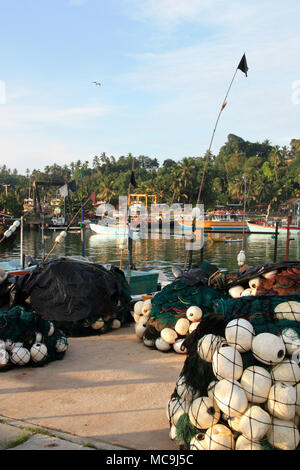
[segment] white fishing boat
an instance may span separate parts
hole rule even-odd
[[[128,224],[120,223],[113,218],[108,218],[108,217],[101,220],[97,223],[88,223],[88,225],[93,232],[97,234],[110,235],[114,235],[126,237],[128,236]],[[140,232],[139,228],[134,227],[130,229],[131,234],[135,237],[139,237]]]
[[[273,224],[274,225],[270,225],[255,223],[247,222],[247,226],[250,233],[257,232],[266,232],[271,234],[275,234],[276,228],[277,227]],[[290,235],[293,235],[300,234],[300,226],[296,226],[290,225],[289,227],[289,231]],[[278,235],[285,235],[286,237],[287,231],[287,226],[278,226]]]

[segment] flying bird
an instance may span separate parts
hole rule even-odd
[[[101,86],[101,83],[96,81],[92,82],[95,83],[96,86]]]

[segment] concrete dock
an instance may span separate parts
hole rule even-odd
[[[178,444],[170,440],[168,421],[166,415],[166,404],[174,389],[175,383],[182,369],[186,356],[173,352],[165,353],[147,348],[135,335],[133,323],[131,325],[101,335],[68,339],[69,347],[63,360],[52,362],[42,367],[16,367],[1,373],[0,386],[1,401],[0,410],[0,445],[4,448],[8,448],[10,443],[19,443],[13,449],[31,448],[48,450],[70,446],[75,449],[132,450],[178,450]]]

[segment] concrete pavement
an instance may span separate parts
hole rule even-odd
[[[178,450],[177,444],[170,440],[168,421],[166,415],[166,406],[184,363],[185,356],[174,352],[165,353],[147,348],[136,336],[133,324],[99,336],[69,338],[69,348],[63,360],[50,363],[43,367],[16,367],[0,374],[0,421],[0,444],[6,448],[15,442],[19,443],[14,449],[32,448],[47,450],[62,449],[70,446],[75,450],[90,450],[94,449],[113,450],[123,449],[134,450]]]

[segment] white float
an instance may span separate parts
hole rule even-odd
[[[274,418],[267,434],[267,438],[270,444],[275,447],[281,450],[292,450],[296,449],[299,443],[299,432],[296,426],[292,421],[282,420]]]
[[[186,314],[187,319],[192,322],[199,322],[201,319],[203,315],[203,312],[201,308],[197,306],[192,306],[187,309]]]
[[[190,421],[192,425],[199,429],[207,429],[214,425],[218,423],[221,415],[219,409],[214,406],[214,402],[211,398],[207,397],[199,397],[192,401],[188,413]]]
[[[155,344],[155,345],[158,350],[165,351],[165,352],[169,350],[170,350],[171,346],[172,345],[167,343],[163,340],[164,339],[160,337],[156,339]]]
[[[249,407],[246,411],[242,416],[239,423],[240,431],[245,437],[251,441],[259,441],[265,436],[268,431],[271,424],[271,418],[269,414],[259,406],[255,405]]]
[[[170,345],[174,344],[178,336],[175,330],[171,329],[173,328],[166,327],[161,330],[160,335],[163,340]]]
[[[10,355],[10,359],[13,364],[16,364],[21,366],[27,364],[30,360],[30,354],[29,350],[21,346],[16,346],[11,349]]]
[[[223,337],[212,334],[207,334],[202,337],[198,342],[197,349],[200,358],[207,362],[212,362],[212,357],[216,350],[225,340]]]
[[[43,343],[38,342],[34,344],[33,345],[30,350],[31,359],[35,362],[39,362],[43,360],[47,355],[47,348],[45,344]]]
[[[176,323],[174,328],[177,334],[181,336],[185,336],[188,332],[189,331],[190,323],[188,319],[186,318],[180,318]]]
[[[272,385],[271,375],[267,370],[262,367],[254,365],[256,366],[251,366],[245,369],[241,378],[240,382],[246,394],[249,401],[253,403],[262,403],[266,402]]]
[[[270,365],[274,365],[280,362],[284,359],[286,351],[285,345],[281,337],[275,335],[267,332],[268,333],[261,333],[255,336],[254,336],[251,349],[255,358],[261,362]]]
[[[222,379],[216,384],[214,394],[215,394],[215,398],[220,409],[229,417],[239,416],[244,413],[248,406],[248,400],[245,392],[238,381],[227,379]]]
[[[207,430],[205,434],[204,440],[207,446],[207,450],[233,450],[235,444],[233,435],[230,429],[224,425],[220,424],[216,424]]]
[[[225,337],[228,345],[233,347],[237,349],[241,353],[249,351],[251,348],[253,338],[255,333],[252,324],[248,321],[242,318],[238,318],[233,320],[228,323],[225,329]]]
[[[275,307],[274,312],[277,319],[284,319],[296,321],[300,321],[300,302],[294,301],[288,301],[279,304]]]
[[[271,377],[273,381],[282,382],[288,383],[290,385],[294,385],[300,381],[300,369],[297,363],[288,359],[286,359],[271,369]]]
[[[296,389],[290,385],[282,382],[276,382],[271,388],[269,394],[267,402],[267,406],[269,411],[274,417],[279,419],[284,420],[290,421],[294,419],[296,411],[297,395]]]
[[[241,355],[239,351],[231,346],[223,345],[215,351],[212,360],[212,366],[213,372],[217,379],[220,380],[226,378],[230,379],[239,380],[242,375],[243,371],[243,364]]]
[[[187,349],[184,347],[182,347],[182,344],[185,340],[185,338],[180,338],[182,339],[177,339],[173,345],[173,348],[176,353],[181,354],[187,354]]]
[[[228,291],[229,295],[234,298],[238,298],[241,297],[242,292],[244,291],[244,287],[237,285],[238,286],[231,287]]]

